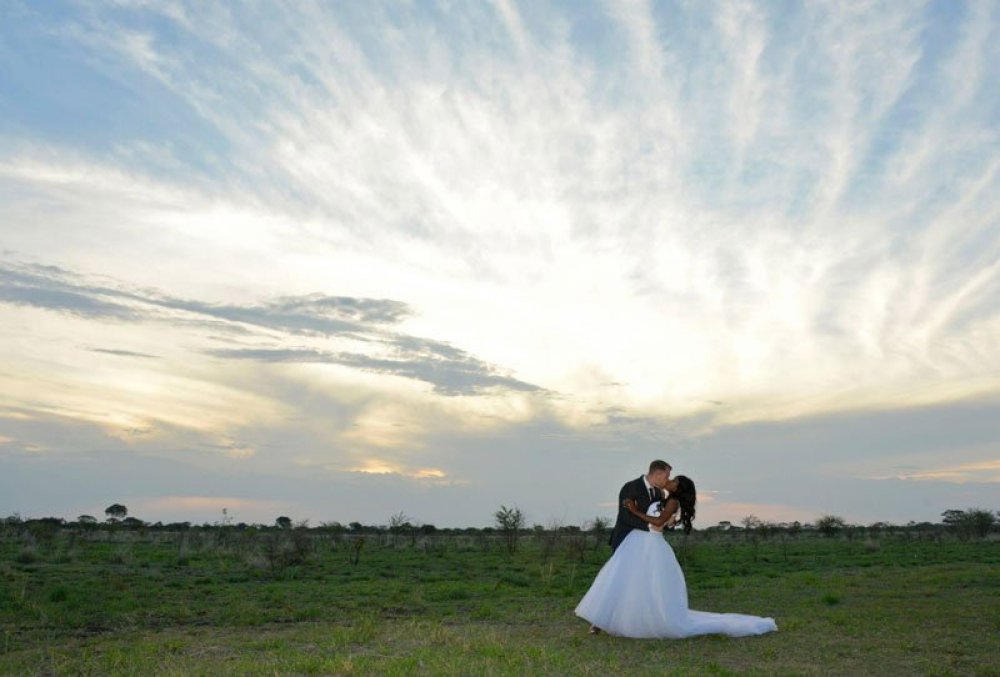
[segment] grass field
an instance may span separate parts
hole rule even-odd
[[[757,638],[702,637],[685,640],[633,640],[587,635],[587,626],[572,611],[609,553],[596,536],[528,536],[514,556],[484,537],[446,534],[395,541],[387,535],[369,536],[358,553],[349,539],[312,532],[254,533],[217,529],[182,532],[60,530],[42,535],[10,529],[0,539],[0,672],[17,674],[296,673],[606,674],[630,669],[689,674],[1000,674],[1000,541],[902,534],[855,540],[807,535],[752,541],[736,535],[669,535],[687,576],[692,608],[774,616],[780,631]]]

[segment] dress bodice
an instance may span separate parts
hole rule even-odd
[[[658,517],[661,513],[661,501],[657,500],[650,504],[646,512],[647,516],[654,517]],[[662,527],[658,527],[650,524],[649,529],[651,532],[662,533]]]

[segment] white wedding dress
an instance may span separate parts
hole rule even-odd
[[[713,613],[689,609],[685,578],[672,549],[660,532],[651,527],[650,531],[632,530],[600,571],[586,594],[575,609],[576,614],[611,635],[635,638],[680,638],[708,634],[722,634],[738,637],[763,634],[777,629],[774,619],[733,613]],[[659,503],[653,503],[647,513],[652,516],[659,515]]]

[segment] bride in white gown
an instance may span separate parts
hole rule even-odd
[[[600,629],[613,635],[636,638],[679,638],[708,634],[723,634],[735,637],[757,635],[777,630],[774,619],[733,613],[713,613],[689,609],[685,578],[672,549],[662,534],[662,528],[681,521],[689,533],[694,515],[695,491],[693,481],[682,475],[668,482],[670,497],[664,503],[654,502],[645,515],[630,500],[625,507],[650,524],[649,531],[633,529],[602,568],[588,591],[576,608],[575,613]]]

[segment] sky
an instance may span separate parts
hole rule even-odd
[[[532,525],[580,525],[614,515],[618,489],[660,457],[698,485],[698,527],[745,518],[807,522],[832,513],[855,523],[937,521],[944,509],[1000,508],[1000,7],[996,2],[514,2],[230,2],[0,1],[0,515],[98,517],[115,501],[146,521],[271,522],[281,514],[298,521],[385,524],[394,514],[435,526],[487,526],[500,505],[518,506]]]

